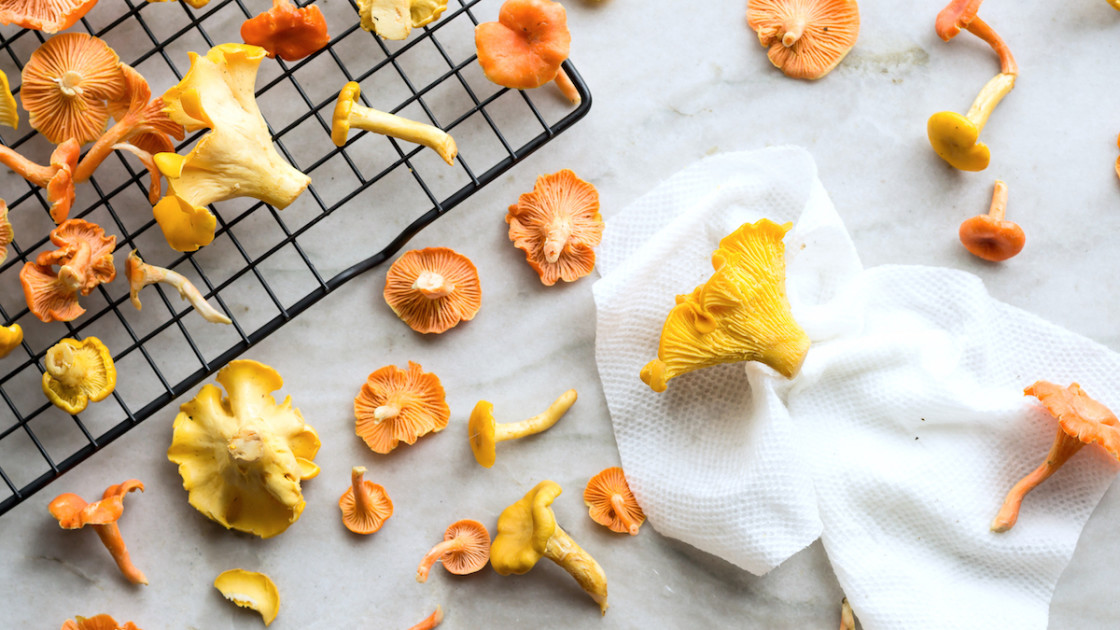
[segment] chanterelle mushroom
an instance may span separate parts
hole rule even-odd
[[[211,384],[205,385],[193,399],[183,404],[174,422],[172,443],[167,457],[178,466],[191,505],[208,517],[226,527],[268,538],[283,532],[298,519],[305,505],[300,481],[315,477],[320,470],[312,461],[320,446],[318,435],[304,420],[298,409],[292,408],[290,396],[278,405],[271,394],[283,386],[282,377],[269,366],[250,360],[234,360],[219,371],[215,379],[229,393],[224,398],[219,388]]]
[[[557,483],[545,480],[539,483],[521,499],[504,510],[499,517],[496,536],[491,547],[491,565],[500,575],[523,574],[529,571],[543,555],[567,570],[599,606],[604,615],[607,608],[607,580],[601,566],[585,551],[557,524],[550,505],[563,490]]]
[[[257,611],[261,616],[266,628],[274,620],[278,613],[280,601],[278,590],[269,576],[263,573],[249,571],[241,569],[230,569],[219,574],[214,582],[215,588],[227,599],[239,606]]]
[[[423,145],[436,151],[450,166],[457,154],[457,145],[451,136],[437,127],[363,106],[358,102],[360,97],[360,85],[355,82],[348,82],[340,91],[333,114],[331,136],[335,145],[340,147],[346,144],[350,128],[353,127]]]
[[[419,250],[410,250],[392,263],[386,275],[384,299],[396,315],[414,330],[423,333],[441,333],[455,326],[460,322],[473,319],[481,305],[481,292],[477,269],[467,257],[449,248],[432,247]]]
[[[961,223],[959,230],[959,238],[967,250],[974,255],[983,259],[995,262],[1006,260],[1018,254],[1025,246],[1025,234],[1019,225],[1004,218],[1007,200],[1007,185],[1002,181],[996,180],[992,200],[988,214],[975,216]]]
[[[818,79],[826,75],[846,56],[858,38],[860,23],[857,1],[853,0],[747,0],[747,25],[756,32],[762,46],[767,47],[769,60],[789,77],[801,79]]]
[[[448,0],[357,0],[362,29],[375,33],[385,39],[394,40],[402,40],[407,38],[413,28],[418,28],[434,21],[446,10]]]
[[[279,57],[287,61],[295,61],[308,56],[326,46],[330,41],[326,20],[318,6],[313,4],[302,7],[298,7],[289,0],[273,0],[272,8],[245,21],[241,26],[240,33],[243,41],[247,44],[259,46],[265,49],[270,57]]]
[[[78,294],[87,295],[101,283],[110,282],[117,276],[112,255],[115,245],[115,236],[106,236],[98,225],[79,219],[69,219],[51,231],[50,239],[59,249],[39,254],[35,262],[27,262],[21,270],[20,279],[30,311],[43,322],[58,321],[71,321],[86,311],[78,302]],[[56,264],[60,268],[56,274],[52,269]]]
[[[51,402],[68,413],[77,414],[84,410],[90,402],[99,402],[109,396],[116,387],[116,369],[109,349],[97,337],[89,337],[81,341],[67,338],[48,349],[44,357],[45,370],[42,379],[42,390]]]
[[[386,490],[380,485],[364,479],[365,467],[357,466],[352,468],[351,485],[340,497],[339,502],[344,526],[352,532],[365,535],[378,531],[393,512],[394,506]]]
[[[641,371],[640,378],[656,392],[665,391],[668,380],[686,372],[723,363],[745,361],[760,361],[790,379],[798,372],[810,345],[810,340],[794,319],[785,292],[785,267],[783,237],[792,224],[779,225],[765,218],[752,224],[745,224],[721,240],[719,248],[712,254],[713,276],[688,295],[679,295],[663,326],[656,360],[649,362]]]
[[[214,237],[216,219],[205,207],[212,203],[236,197],[252,197],[280,209],[285,208],[309,186],[310,178],[289,164],[277,151],[254,96],[254,88],[258,66],[268,53],[261,47],[238,44],[223,44],[212,48],[204,57],[191,52],[191,68],[181,81],[164,93],[165,111],[172,120],[185,126],[188,131],[211,129],[185,157],[172,152],[155,155],[156,166],[168,180],[169,192],[152,210],[171,247],[179,251],[192,251],[209,243]]]
[[[513,89],[532,89],[553,81],[573,104],[581,103],[581,95],[560,65],[568,58],[571,38],[566,22],[566,11],[561,3],[548,0],[506,0],[500,9],[498,21],[481,23],[474,29],[478,60],[486,77],[496,84]]]
[[[604,226],[599,210],[599,196],[594,186],[578,177],[571,170],[565,169],[556,173],[538,177],[532,192],[521,194],[517,203],[509,206],[506,221],[509,225],[509,237],[516,247],[525,252],[527,262],[539,275],[542,283],[548,287],[560,280],[571,282],[589,274],[594,267],[595,259],[594,247],[601,241]]]
[[[489,533],[484,525],[477,521],[469,519],[464,519],[452,523],[445,531],[443,541],[433,547],[419,563],[416,576],[418,582],[426,582],[429,572],[437,561],[442,561],[444,568],[450,573],[457,575],[464,575],[480,571],[489,561],[491,539]]]
[[[629,487],[622,469],[618,467],[609,467],[592,477],[585,488],[584,501],[588,507],[590,517],[597,523],[608,527],[611,531],[633,535],[637,535],[645,516]]]
[[[487,468],[492,467],[496,459],[496,444],[502,441],[519,438],[543,432],[553,426],[577,400],[577,390],[569,389],[560,396],[543,412],[527,419],[517,422],[499,424],[495,421],[492,402],[484,400],[479,401],[472,411],[468,424],[468,438],[473,454],[480,465]]]
[[[76,494],[70,493],[61,494],[51,501],[48,507],[50,514],[58,520],[61,527],[65,529],[78,529],[90,524],[113,557],[124,577],[134,584],[147,584],[147,578],[132,562],[121,536],[117,521],[123,513],[123,497],[128,493],[135,490],[143,491],[143,485],[139,480],[133,479],[108,487],[104,492],[101,500],[89,504]]]
[[[383,454],[390,453],[401,441],[411,445],[419,438],[429,433],[443,431],[450,417],[450,412],[440,380],[435,374],[423,372],[420,365],[410,361],[406,371],[391,365],[383,367],[370,374],[354,401],[356,434],[375,452]]]
[[[195,286],[185,277],[174,271],[146,263],[140,258],[137,251],[133,249],[126,261],[126,273],[130,287],[130,301],[137,310],[141,310],[142,306],[138,296],[139,291],[150,284],[165,283],[175,288],[183,299],[187,300],[198,313],[206,320],[215,323],[230,324],[231,320],[210,305]]]

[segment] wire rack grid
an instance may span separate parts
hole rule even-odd
[[[328,47],[297,63],[266,59],[259,71],[256,96],[281,154],[313,179],[309,188],[283,212],[251,199],[230,200],[210,207],[219,220],[214,242],[191,255],[168,248],[147,201],[147,172],[122,156],[104,163],[87,185],[80,185],[71,215],[93,221],[118,238],[114,260],[120,270],[129,251],[136,249],[145,261],[185,274],[232,322],[231,327],[206,323],[171,291],[157,284],[140,294],[146,307],[138,312],[128,303],[128,284],[119,279],[82,298],[86,313],[72,322],[43,324],[29,313],[19,284],[18,271],[41,251],[53,249],[47,235],[53,227],[44,193],[12,173],[0,173],[0,196],[7,199],[16,238],[0,271],[0,324],[19,323],[25,332],[23,344],[0,362],[0,516],[169,403],[344,283],[392,257],[412,236],[586,115],[591,103],[589,90],[570,61],[563,65],[584,100],[574,108],[553,90],[536,90],[534,94],[500,88],[485,79],[475,60],[473,26],[497,16],[498,0],[452,0],[446,13],[402,42],[387,42],[359,28],[354,0],[318,0],[334,35]],[[238,42],[240,22],[263,9],[243,0],[216,0],[199,10],[177,3],[103,0],[71,30],[84,30],[104,40],[147,79],[156,95],[180,80],[189,65],[188,50],[203,53],[217,43]],[[74,417],[56,408],[41,394],[42,356],[61,338],[99,337],[111,350],[120,377],[114,394]],[[354,133],[344,148],[330,143],[330,117],[337,92],[346,81],[359,81],[366,105],[439,126],[455,136],[460,155],[450,167],[431,150],[367,132]],[[38,32],[0,27],[0,61],[18,98],[19,73],[30,54],[48,37]],[[4,131],[0,141],[45,164],[53,146],[21,124],[22,132]],[[191,146],[201,133],[187,137],[178,150]]]

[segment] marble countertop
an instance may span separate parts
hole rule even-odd
[[[925,137],[925,121],[935,110],[963,111],[999,66],[989,48],[970,35],[945,44],[932,32],[938,2],[862,3],[858,45],[832,73],[818,82],[793,81],[773,68],[745,22],[742,1],[694,8],[683,3],[566,2],[573,36],[571,58],[590,87],[595,102],[585,119],[416,236],[407,247],[449,246],[473,258],[483,283],[483,307],[475,319],[437,337],[412,333],[381,300],[386,265],[357,278],[290,322],[244,356],[274,366],[286,380],[282,390],[321,436],[320,476],[303,484],[307,508],[290,530],[268,541],[225,530],[189,507],[175,466],[165,459],[178,399],[0,519],[0,595],[6,626],[55,628],[67,617],[105,612],[145,628],[255,628],[260,619],[225,602],[211,584],[218,572],[235,566],[269,573],[283,599],[274,628],[410,627],[442,604],[447,628],[510,627],[557,628],[836,627],[842,593],[819,541],[761,578],[657,533],[655,522],[633,537],[612,534],[588,520],[581,496],[588,477],[620,462],[595,365],[594,275],[571,284],[545,288],[506,237],[505,208],[541,174],[569,168],[598,187],[605,221],[669,175],[707,155],[790,143],[806,147],[866,266],[896,263],[953,267],[980,275],[994,296],[1120,351],[1115,294],[1120,282],[1120,258],[1112,241],[1120,226],[1120,182],[1115,171],[1120,115],[1115,61],[1120,55],[1120,14],[1102,0],[987,2],[982,15],[1008,41],[1022,69],[1019,81],[982,132],[993,153],[990,167],[981,173],[955,172],[934,155]],[[566,489],[554,505],[559,524],[600,561],[608,576],[611,608],[605,616],[558,566],[539,566],[524,577],[502,577],[489,570],[459,578],[436,568],[426,585],[414,582],[415,565],[451,521],[471,517],[493,526],[500,511],[543,478]],[[353,398],[367,375],[379,367],[415,361],[441,378],[452,414],[448,429],[381,457],[353,436]],[[1052,600],[1050,629],[1115,626],[1120,619],[1119,548],[1110,538],[1120,511],[1120,489],[1111,488],[1092,517]],[[134,559],[151,581],[145,588],[125,583],[92,532],[63,532],[46,512],[48,499],[67,490],[89,498],[128,478],[140,478],[147,490],[128,496],[121,528]],[[467,415],[478,399],[492,400],[499,416],[513,421],[536,413],[567,387],[580,395],[568,415],[545,434],[501,447],[494,469],[476,465],[464,438]],[[1009,185],[1008,216],[1021,224],[1029,237],[1023,254],[1004,264],[987,264],[966,254],[955,236],[961,220],[986,211],[996,178]],[[343,530],[336,505],[356,464],[389,491],[397,510],[378,534],[362,538]],[[490,1],[480,16],[494,16],[499,3]]]

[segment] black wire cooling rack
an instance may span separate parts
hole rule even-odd
[[[452,0],[443,16],[401,42],[387,42],[359,28],[354,0],[318,0],[333,33],[330,46],[295,64],[265,59],[257,78],[257,98],[281,154],[313,179],[310,188],[283,212],[248,198],[213,205],[219,224],[213,244],[187,256],[168,248],[147,201],[147,172],[124,156],[104,162],[88,185],[78,185],[78,199],[70,216],[94,221],[118,238],[115,262],[121,271],[128,252],[136,248],[145,261],[185,274],[217,308],[232,319],[232,327],[205,322],[172,290],[157,284],[141,293],[144,309],[137,312],[128,302],[128,283],[122,277],[81,299],[87,313],[72,322],[43,324],[28,312],[19,282],[18,271],[41,251],[54,249],[47,236],[52,226],[43,192],[12,173],[0,173],[0,195],[7,200],[16,237],[0,270],[0,324],[20,323],[26,336],[22,345],[0,362],[0,511],[1,515],[172,401],[347,281],[392,257],[412,236],[580,119],[591,107],[590,93],[570,61],[564,66],[584,100],[573,108],[552,85],[527,93],[501,88],[486,80],[476,62],[473,31],[477,23],[496,18],[499,0]],[[188,51],[203,53],[217,43],[239,42],[240,22],[270,6],[265,0],[215,0],[199,10],[179,4],[103,0],[74,27],[102,38],[149,81],[156,95],[177,82],[189,66]],[[112,396],[73,417],[52,406],[41,392],[42,357],[60,338],[97,336],[111,348],[120,378]],[[330,119],[338,89],[351,80],[361,83],[366,105],[437,125],[454,135],[460,151],[454,166],[447,166],[432,150],[361,131],[341,149],[329,142]],[[0,29],[0,63],[18,95],[19,70],[47,35],[6,26]],[[0,131],[3,143],[44,164],[54,146],[29,130],[22,110],[19,132]],[[179,147],[181,153],[201,134],[194,134]]]

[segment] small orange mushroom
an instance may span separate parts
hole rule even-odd
[[[247,44],[259,46],[265,49],[270,57],[279,57],[287,61],[295,61],[310,55],[326,46],[330,40],[327,30],[327,23],[320,9],[314,4],[299,8],[289,0],[273,0],[273,8],[243,22],[240,32],[243,41]]]
[[[5,201],[0,198],[0,265],[6,260],[8,252],[8,248],[14,237],[14,232],[8,217],[8,209]]]
[[[420,250],[410,250],[394,261],[387,273],[384,298],[396,315],[414,330],[423,333],[441,333],[464,321],[472,319],[481,306],[481,293],[477,270],[469,258],[449,248],[433,247]]]
[[[584,501],[588,507],[590,517],[597,523],[608,527],[611,531],[636,535],[645,519],[644,513],[630,490],[622,469],[618,467],[609,467],[592,477],[585,488]]]
[[[101,614],[90,618],[77,616],[72,620],[66,620],[61,627],[61,630],[141,630],[132,621],[127,622],[122,626],[118,624],[114,618],[106,614]]]
[[[1004,218],[1007,199],[1007,185],[1002,181],[996,180],[989,214],[975,216],[961,223],[959,230],[959,238],[966,249],[974,255],[986,260],[996,262],[1006,260],[1018,254],[1025,246],[1025,234],[1019,225]]]
[[[793,78],[815,80],[827,75],[846,56],[858,38],[860,23],[857,1],[853,0],[747,0],[747,23],[757,34],[761,45],[768,48],[768,59],[788,76]]]
[[[498,21],[479,24],[474,31],[478,60],[486,77],[496,84],[513,89],[532,89],[554,81],[568,99],[575,104],[581,103],[581,96],[560,65],[568,58],[571,38],[566,22],[566,11],[560,3],[549,0],[506,0],[500,9]]]
[[[409,629],[410,630],[431,630],[438,626],[443,620],[443,614],[442,607],[437,605],[436,609],[431,615]]]
[[[388,454],[402,441],[410,445],[415,443],[418,438],[429,433],[442,431],[447,425],[450,415],[443,388],[439,379],[435,374],[423,372],[420,365],[409,361],[407,370],[402,370],[393,365],[383,367],[370,374],[354,401],[357,434],[375,453]]]
[[[1106,406],[1091,398],[1075,382],[1064,388],[1048,381],[1039,381],[1024,389],[1024,395],[1035,396],[1058,422],[1059,426],[1054,441],[1044,462],[1012,487],[991,526],[993,532],[1004,532],[1012,528],[1017,520],[1021,504],[1026,494],[1048,478],[1086,444],[1097,443],[1114,458],[1120,461],[1120,421]]]
[[[51,33],[58,32],[70,27],[88,12],[99,0],[0,0],[0,24],[15,24],[23,28]]]
[[[1018,67],[1006,43],[987,23],[978,16],[978,11],[983,0],[950,0],[949,4],[938,13],[935,23],[935,31],[943,41],[950,41],[963,29],[967,30],[989,44],[998,55],[1001,65],[1001,73],[1010,74],[1018,74]]]
[[[50,502],[48,509],[51,515],[58,519],[60,526],[65,529],[79,529],[86,525],[91,525],[116,562],[119,569],[126,579],[135,584],[148,584],[147,580],[143,573],[133,564],[121,536],[117,521],[123,513],[123,496],[129,492],[136,490],[144,491],[143,485],[139,480],[132,479],[119,484],[108,487],[104,492],[101,500],[89,504],[76,494],[66,493],[60,495]]]
[[[110,116],[107,101],[120,99],[127,89],[118,55],[103,40],[84,33],[65,33],[50,38],[32,54],[22,71],[21,100],[29,115],[29,124],[56,145],[73,137],[82,145],[101,137]]]
[[[112,281],[117,276],[112,254],[115,246],[115,236],[106,236],[100,226],[81,219],[69,219],[54,229],[49,238],[60,249],[41,253],[34,262],[26,262],[19,275],[30,311],[43,322],[73,320],[86,311],[78,302],[78,294],[87,295],[101,283]],[[55,265],[60,267],[56,274],[51,267]]]
[[[365,468],[361,466],[352,468],[352,484],[341,496],[339,502],[344,526],[352,532],[359,534],[370,534],[378,531],[393,512],[393,504],[388,494],[382,486],[364,479]]]
[[[70,139],[57,146],[52,153],[49,165],[44,167],[31,161],[5,145],[0,145],[0,162],[31,183],[46,190],[48,199],[51,203],[50,214],[55,223],[60,223],[66,219],[75,199],[73,174],[77,167],[80,150],[80,145],[76,139]]]
[[[421,583],[426,582],[429,573],[435,562],[442,561],[444,568],[449,572],[456,575],[467,575],[481,570],[488,563],[491,540],[489,533],[482,523],[468,518],[453,523],[446,529],[443,541],[432,548],[421,561],[417,569],[416,580]]]
[[[506,221],[509,225],[509,237],[516,247],[525,252],[527,262],[538,274],[543,284],[550,287],[560,280],[571,282],[588,275],[594,267],[595,255],[593,248],[601,242],[604,225],[599,210],[599,196],[594,186],[578,177],[571,170],[565,169],[556,173],[538,177],[532,192],[521,194],[517,203],[509,206]]]

